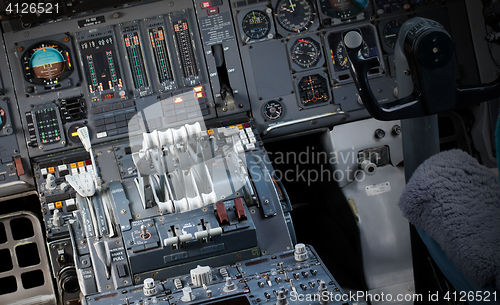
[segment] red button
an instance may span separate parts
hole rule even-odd
[[[206,9],[212,7],[212,2],[210,1],[204,1],[206,2],[202,2],[200,5],[202,9]]]
[[[207,10],[208,15],[218,14],[219,12],[219,11],[218,7],[213,7],[215,8],[211,8]]]
[[[246,213],[243,205],[243,201],[242,198],[237,198],[235,199],[234,200],[234,206],[238,216],[238,219],[241,220],[247,219]]]
[[[224,202],[220,201],[216,203],[216,209],[219,219],[220,224],[222,224],[226,222],[229,223],[228,215],[227,215],[225,207]]]

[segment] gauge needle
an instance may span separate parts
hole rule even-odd
[[[291,13],[293,13],[293,11],[285,7],[281,7],[281,9],[287,11]]]
[[[289,0],[291,10],[292,10],[293,13],[294,11],[294,6],[292,2],[292,0]]]

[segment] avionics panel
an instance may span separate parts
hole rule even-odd
[[[125,46],[126,54],[134,87],[134,97],[150,95],[152,92],[152,88],[150,84],[146,66],[144,60],[144,54],[142,40],[139,30],[138,22],[133,22],[120,26],[120,32]]]
[[[120,56],[117,51],[116,40],[112,28],[108,27],[95,30],[90,33],[77,33],[78,43],[82,62],[87,80],[90,100],[94,103],[105,101],[114,101],[128,98],[127,93],[127,88],[123,80],[121,64],[119,60]]]
[[[167,99],[174,95],[192,95],[194,100],[188,99],[189,106],[181,107],[189,111],[194,105],[205,119],[212,119],[217,117],[214,99],[196,22],[195,11],[192,3],[184,1],[172,1],[172,5],[165,5],[160,2],[118,9],[112,12],[101,11],[86,17],[75,17],[46,24],[37,24],[19,33],[7,24],[5,39],[24,127],[24,137],[32,158],[49,153],[73,149],[81,146],[76,130],[87,125],[92,144],[128,137],[129,132],[141,132],[141,115],[133,118],[136,113],[158,101]],[[35,107],[53,107],[51,113],[58,121],[57,132],[61,139],[58,143],[53,137],[46,143],[42,143],[46,135],[39,130],[34,112]],[[168,116],[158,118],[164,126],[171,114],[181,112],[181,109],[167,110]],[[230,114],[245,113],[250,107],[238,108]]]

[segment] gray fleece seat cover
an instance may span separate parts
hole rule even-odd
[[[400,200],[399,205],[405,217],[413,224],[421,228],[437,241],[450,259],[467,277],[480,286],[492,285],[500,291],[500,189],[498,179],[491,170],[478,163],[476,159],[461,150],[452,150],[437,154],[424,162],[414,173],[406,187]]]

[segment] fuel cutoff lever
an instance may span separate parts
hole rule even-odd
[[[500,96],[500,77],[491,83],[482,85],[463,87],[457,87],[455,80],[455,61],[453,41],[451,37],[440,24],[432,20],[417,17],[408,21],[401,27],[395,49],[397,78],[399,95],[407,95],[395,101],[381,105],[374,96],[368,81],[368,71],[380,65],[378,57],[364,58],[361,51],[363,43],[363,38],[360,30],[356,29],[344,32],[341,36],[350,66],[350,71],[363,103],[371,115],[376,119],[384,121],[420,117],[438,113],[489,100]]]

